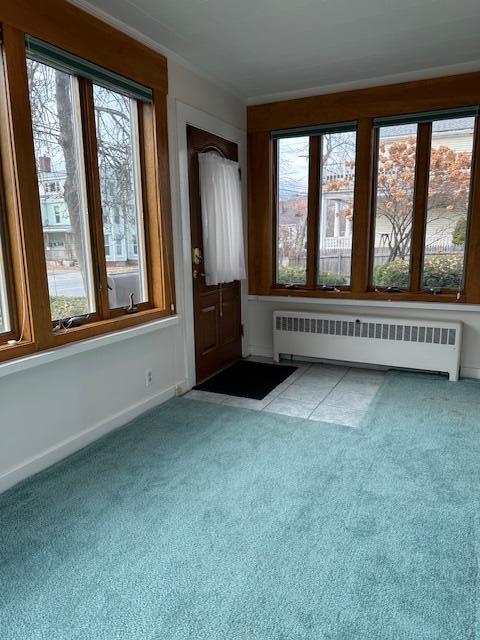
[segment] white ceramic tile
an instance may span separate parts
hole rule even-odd
[[[357,411],[328,405],[321,403],[312,413],[308,419],[323,422],[328,422],[353,427],[359,426],[364,415],[364,411]]]
[[[373,369],[361,368],[350,368],[346,375],[345,379],[353,380],[374,381],[382,382],[385,378],[386,374],[386,371],[377,370]]]
[[[302,418],[306,418],[312,413],[312,407],[296,401],[279,396],[265,407],[264,411]]]
[[[335,386],[335,391],[339,393],[361,394],[372,399],[376,394],[381,385],[381,382],[374,382],[361,379],[348,378],[346,376]]]
[[[328,379],[332,379],[338,381],[345,375],[347,371],[347,367],[342,367],[318,365],[313,365],[308,369],[306,370],[302,376],[302,378]]]
[[[335,384],[334,382],[326,383],[322,380],[320,384],[302,383],[302,377],[299,381],[292,384],[284,391],[280,395],[280,397],[298,401],[310,406],[313,408],[317,406],[330,392]]]
[[[372,399],[371,395],[365,395],[361,393],[357,393],[349,391],[336,390],[339,388],[336,388],[330,392],[322,402],[324,404],[333,406],[348,410],[365,411],[368,407]]]
[[[189,399],[204,401],[219,404],[223,403],[228,396],[211,392],[193,389],[183,396],[184,398]]]

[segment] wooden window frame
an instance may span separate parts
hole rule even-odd
[[[413,302],[480,304],[480,279],[475,274],[475,264],[480,254],[480,136],[478,115],[476,122],[471,173],[471,184],[465,250],[464,289],[460,292],[444,289],[441,294],[433,295],[421,289],[428,180],[429,138],[429,124],[419,123],[419,145],[417,149],[416,181],[412,238],[411,281],[409,289],[394,293],[375,289],[371,284],[373,214],[375,197],[376,149],[375,118],[471,107],[480,104],[480,72],[299,99],[248,107],[247,114],[249,177],[248,217],[249,225],[249,293],[254,295],[328,298],[350,300],[381,300]],[[307,274],[307,285],[291,288],[276,284],[276,195],[272,176],[276,167],[274,142],[271,132],[299,128],[329,125],[357,121],[357,132],[352,243],[352,274],[350,287],[337,287],[338,291],[324,291],[316,287],[311,274]],[[312,240],[308,242],[307,265],[316,273],[317,249],[312,246]],[[312,209],[314,219],[309,226],[313,235],[319,214]]]
[[[50,0],[40,12],[36,0],[19,0],[1,5],[2,56],[0,74],[0,150],[1,188],[5,206],[5,224],[8,243],[12,328],[10,338],[18,341],[11,346],[0,341],[0,362],[133,326],[175,314],[175,298],[173,264],[173,248],[168,157],[167,105],[168,78],[166,58],[87,13],[63,0]],[[142,185],[143,213],[149,301],[138,305],[138,312],[126,315],[122,309],[109,309],[103,228],[96,150],[95,124],[91,81],[78,76],[79,82],[90,229],[92,240],[92,257],[98,310],[90,323],[54,333],[50,314],[48,288],[35,161],[26,64],[25,35],[37,38],[150,88],[153,96],[150,103],[137,102],[138,113]]]

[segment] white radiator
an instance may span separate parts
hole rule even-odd
[[[274,346],[274,360],[278,361],[281,354],[338,360],[347,362],[383,365],[395,367],[410,368],[448,373],[451,381],[458,381],[462,330],[462,323],[441,321],[319,313],[313,313],[301,311],[280,311],[274,311],[273,324]]]

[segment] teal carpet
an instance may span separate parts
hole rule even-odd
[[[360,430],[182,399],[173,400],[0,497],[0,640],[465,640],[480,637],[477,583],[478,568],[480,467],[480,385],[472,381],[453,383],[430,376],[390,373]]]

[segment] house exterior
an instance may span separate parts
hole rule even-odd
[[[52,170],[50,158],[42,157],[40,160],[38,174],[41,211],[46,259],[51,263],[64,266],[77,266],[73,236],[72,227],[67,205],[63,195],[66,176],[65,172]],[[108,265],[121,267],[127,265],[137,265],[139,260],[138,251],[138,242],[136,225],[128,221],[135,219],[133,215],[126,211],[128,207],[116,205],[104,207],[104,223],[105,257]]]

